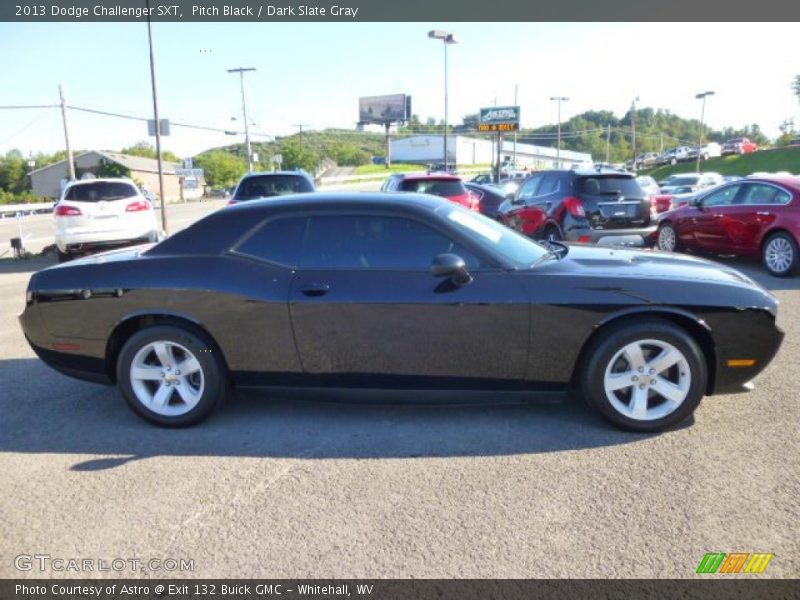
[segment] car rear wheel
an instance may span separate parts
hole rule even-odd
[[[140,416],[154,424],[166,427],[184,427],[193,425],[205,419],[225,397],[227,390],[227,379],[223,361],[208,340],[193,332],[178,326],[165,325],[146,328],[133,335],[124,345],[117,361],[117,379],[119,388],[131,408]]]
[[[674,252],[678,250],[677,233],[674,227],[671,223],[666,222],[661,225],[658,231],[657,244],[658,249],[663,251]]]
[[[762,262],[764,266],[771,275],[779,277],[784,277],[792,274],[797,271],[798,265],[798,245],[794,238],[788,233],[781,232],[770,236],[764,244],[762,252]]]
[[[707,369],[702,352],[693,338],[680,328],[666,321],[653,320],[631,323],[610,329],[594,341],[582,366],[581,383],[584,396],[605,418],[621,428],[642,432],[660,431],[679,424],[691,415],[701,400],[706,388]]]

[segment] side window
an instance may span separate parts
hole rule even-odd
[[[378,269],[383,268],[427,270],[436,254],[452,253],[460,255],[470,267],[480,267],[480,261],[475,255],[431,227],[406,218],[362,215],[358,216],[311,216],[300,264],[303,268],[347,268]]]
[[[791,195],[786,191],[773,186],[754,183],[745,186],[744,195],[742,203],[748,205],[774,205],[787,204],[791,199]]]
[[[558,191],[559,187],[559,178],[557,174],[553,173],[550,173],[545,175],[539,188],[536,195],[541,196],[552,193]]]
[[[523,183],[519,191],[519,199],[524,200],[530,199],[538,194],[538,189],[540,186],[544,177],[543,175],[536,175]]]
[[[235,248],[236,252],[258,258],[289,267],[293,267],[297,265],[308,218],[304,217],[293,217],[291,218],[279,218],[268,222]]]
[[[708,207],[721,206],[728,206],[732,204],[741,187],[740,185],[733,185],[718,190],[704,197],[703,201],[703,205]]]

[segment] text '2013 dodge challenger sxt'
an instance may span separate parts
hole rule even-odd
[[[179,427],[201,422],[235,387],[326,396],[417,399],[534,397],[577,392],[613,424],[630,430],[656,431],[676,425],[691,415],[704,395],[737,391],[764,369],[777,352],[784,335],[776,325],[777,300],[738,271],[703,259],[671,254],[533,241],[494,221],[445,200],[424,195],[379,193],[375,194],[307,194],[245,203],[210,215],[157,245],[111,252],[48,268],[31,276],[21,323],[29,343],[45,363],[70,376],[116,384],[134,412],[157,425]]]

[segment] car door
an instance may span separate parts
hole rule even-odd
[[[725,252],[728,245],[728,237],[725,226],[726,220],[726,214],[734,202],[741,189],[741,185],[737,183],[721,187],[702,197],[702,203],[690,218],[690,228],[696,247],[711,252]]]
[[[786,209],[792,197],[790,193],[776,185],[760,182],[746,182],[741,185],[741,189],[733,204],[720,209],[721,218],[720,223],[725,236],[725,247],[733,253],[756,256],[760,255],[760,246],[764,234]]]
[[[310,216],[299,266],[292,281],[289,297],[289,310],[303,371],[317,379],[343,385],[365,386],[390,383],[443,386],[445,381],[521,380],[524,376],[528,339],[529,307],[524,289],[513,277],[470,249],[468,240],[455,240],[437,227],[406,216],[359,212],[351,214],[319,214]],[[435,255],[451,252],[463,257],[474,280],[462,286],[432,276],[429,268]]]
[[[510,225],[519,231],[528,235],[533,235],[544,222],[546,215],[537,204],[535,199],[538,195],[538,191],[544,180],[545,174],[541,173],[531,177],[523,182],[514,200],[515,208],[512,214]]]

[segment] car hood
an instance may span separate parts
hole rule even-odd
[[[716,262],[692,256],[658,251],[611,248],[577,244],[571,245],[568,254],[558,262],[562,263],[561,268],[590,276],[603,276],[618,278],[630,278],[676,280],[723,284],[756,289],[768,295],[768,292],[747,276],[737,270]]]

